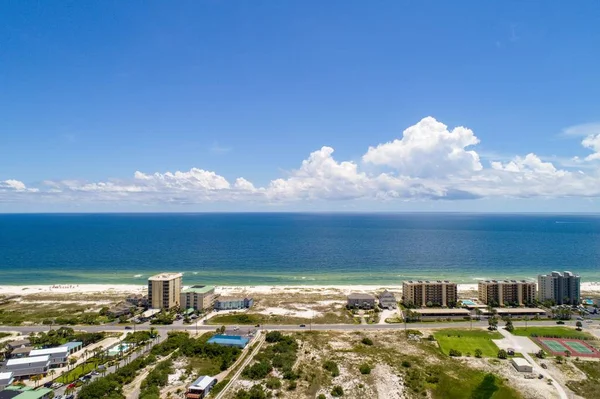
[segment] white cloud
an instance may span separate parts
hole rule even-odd
[[[600,132],[599,134],[587,136],[582,142],[582,144],[585,148],[589,148],[595,152],[593,154],[589,155],[584,159],[587,161],[600,160]]]
[[[285,204],[302,201],[406,201],[428,199],[442,199],[568,197],[600,197],[600,169],[590,162],[586,163],[586,172],[572,167],[557,167],[553,159],[543,158],[533,153],[508,159],[491,154],[489,166],[484,167],[474,147],[480,142],[470,129],[461,126],[451,129],[429,116],[405,130],[401,138],[369,148],[362,158],[362,163],[335,160],[333,148],[326,146],[313,152],[294,170],[289,171],[285,177],[277,178],[260,188],[242,176],[230,181],[213,171],[196,168],[185,171],[146,173],[137,170],[132,177],[92,182],[72,180],[44,181],[39,188],[29,188],[23,182],[12,179],[0,181],[0,201],[20,201],[26,198],[32,201],[77,204],[91,202],[147,204],[157,205],[164,204],[240,203]],[[586,137],[581,144],[595,152],[585,160],[600,159],[600,135]],[[572,162],[572,166],[583,165],[584,161],[576,158]]]
[[[368,151],[362,158],[364,162],[393,168],[399,173],[406,176],[427,177],[445,176],[451,174],[465,174],[481,170],[482,166],[477,152],[465,148],[478,144],[479,140],[469,128],[457,127],[449,131],[447,126],[431,117],[427,117],[404,131],[402,139],[398,139],[375,147],[369,147]]]
[[[566,136],[588,136],[600,134],[600,123],[588,123],[584,124],[574,125],[563,129],[562,134]]]

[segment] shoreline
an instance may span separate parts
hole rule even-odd
[[[384,285],[380,284],[372,285],[367,284],[363,285],[241,285],[215,286],[215,292],[225,296],[236,293],[253,294],[279,294],[287,292],[294,293],[309,293],[326,295],[345,294],[352,292],[376,292],[386,289],[396,292],[401,291],[402,285],[396,284]],[[116,295],[137,294],[145,294],[148,286],[144,284],[121,284],[117,285],[107,284],[64,284],[62,285],[0,285],[0,296],[25,296],[39,294],[54,294],[58,295],[81,294],[112,294]],[[581,282],[581,294],[600,294],[600,282]],[[478,284],[462,284],[458,283],[458,291],[462,293],[477,291]]]

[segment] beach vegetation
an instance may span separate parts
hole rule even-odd
[[[173,371],[173,364],[171,358],[158,363],[155,367],[142,382],[140,388],[140,394],[139,398],[152,399],[156,399],[160,398],[160,387],[164,387],[168,382],[168,377]]]
[[[566,384],[568,388],[578,395],[585,398],[590,398],[597,397],[598,393],[598,386],[600,386],[600,362],[582,361],[576,360],[571,363],[587,376],[587,378],[573,381],[568,381]]]
[[[364,375],[370,374],[371,370],[371,366],[367,363],[364,363],[360,365],[359,368],[360,373]]]
[[[364,345],[368,345],[369,346],[373,345],[373,340],[368,337],[364,337],[361,341]]]
[[[264,389],[261,385],[253,385],[249,390],[241,389],[237,391],[234,397],[236,399],[266,399],[268,396]]]
[[[334,397],[340,397],[344,395],[344,392],[342,387],[338,385],[334,386],[331,392],[331,395]]]
[[[323,369],[324,369],[330,372],[332,377],[336,377],[339,376],[340,372],[339,368],[337,364],[337,363],[332,360],[328,360],[323,363]]]

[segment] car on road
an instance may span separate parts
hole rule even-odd
[[[564,321],[560,320],[555,323],[561,325],[564,324],[565,324]]]
[[[542,363],[541,366],[543,369],[547,369],[547,365],[544,363]]]
[[[299,328],[300,327],[303,328],[307,326],[304,324],[300,324]]]
[[[591,323],[594,321],[590,319],[589,319],[585,321],[587,322],[585,323]]]
[[[91,372],[92,377],[93,376],[97,376],[101,374],[97,371],[95,371]]]
[[[131,326],[127,326],[126,325],[125,330],[130,330],[133,328]]]
[[[255,327],[259,328],[260,326],[260,324],[256,324]]]

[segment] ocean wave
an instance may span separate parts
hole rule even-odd
[[[137,274],[132,277],[136,278],[139,278],[143,276],[142,274]]]

